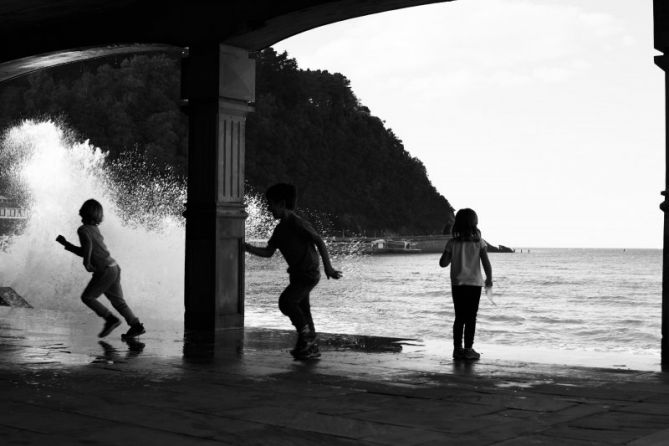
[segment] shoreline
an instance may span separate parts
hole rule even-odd
[[[484,342],[475,342],[475,347],[482,355],[482,362],[512,362],[537,365],[574,368],[603,369],[614,371],[632,371],[657,372],[661,370],[659,350],[646,355],[628,351],[594,351],[555,349],[548,349],[536,346],[516,346],[505,344],[495,344]],[[437,370],[443,362],[451,361],[452,345],[450,339],[421,338],[338,332],[340,333],[319,332],[323,343],[334,349],[351,349],[365,351],[371,353],[380,351],[393,352],[401,357],[414,358],[417,370],[427,369]],[[87,344],[98,342],[95,334],[99,328],[100,323],[97,317],[88,314],[83,308],[81,312],[23,308],[0,306],[0,319],[11,319],[10,325],[18,325],[17,329],[32,330],[48,333],[63,326],[70,327],[69,335],[76,336],[86,335],[90,339],[82,338],[81,341]],[[162,340],[153,346],[164,355],[178,357],[184,353],[180,348],[175,349],[184,338],[183,320],[144,318],[145,324],[154,334],[161,334]],[[269,337],[285,338],[291,341],[295,333],[289,329],[247,324],[241,331],[252,333],[266,333]]]
[[[348,336],[323,345],[320,360],[294,361],[287,352],[294,343],[294,335],[286,331],[253,329],[221,329],[212,339],[188,341],[176,331],[154,329],[132,342],[122,342],[117,332],[100,341],[95,336],[100,324],[98,318],[51,318],[21,309],[0,312],[0,387],[3,397],[0,407],[4,416],[0,435],[9,444],[68,445],[87,442],[124,446],[130,437],[135,442],[185,446],[207,444],[253,444],[402,445],[585,444],[666,444],[669,440],[669,381],[664,373],[548,365],[489,359],[486,354],[479,362],[455,361],[408,350],[398,354],[396,346],[381,339]]]

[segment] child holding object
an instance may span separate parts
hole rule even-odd
[[[269,210],[274,218],[280,220],[268,242],[266,247],[258,247],[245,243],[245,251],[261,257],[271,257],[278,248],[288,264],[289,284],[279,297],[279,307],[282,313],[289,317],[298,334],[296,346],[291,352],[295,359],[308,359],[320,356],[310,306],[310,293],[320,280],[320,271],[317,250],[322,259],[326,278],[340,279],[343,274],[332,267],[326,246],[322,239],[310,224],[294,212],[296,205],[296,188],[291,184],[279,183],[270,187],[266,192]]]
[[[85,201],[79,211],[83,225],[79,227],[77,231],[81,246],[77,246],[69,242],[61,234],[56,238],[57,242],[63,245],[65,249],[83,258],[84,268],[93,274],[80,299],[99,316],[104,319],[104,326],[98,337],[105,337],[121,323],[118,317],[112,314],[98,299],[103,293],[108,298],[112,305],[124,318],[131,328],[123,335],[121,339],[130,339],[145,333],[145,329],[124,300],[120,281],[121,275],[121,269],[115,260],[111,257],[98,227],[103,219],[103,209],[100,203],[93,199]]]
[[[481,293],[481,289],[484,284],[481,272],[481,264],[486,274],[485,287],[492,287],[492,269],[487,252],[487,243],[481,238],[481,234],[477,227],[478,221],[477,214],[471,209],[462,209],[457,212],[452,230],[452,237],[447,243],[440,259],[439,264],[442,268],[451,265],[450,274],[455,315],[455,320],[453,326],[453,340],[454,344],[453,359],[462,359],[475,360],[480,358],[480,354],[473,349],[477,315]],[[464,330],[464,348],[462,346]]]

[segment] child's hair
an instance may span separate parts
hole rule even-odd
[[[89,199],[84,202],[79,211],[79,215],[81,216],[85,224],[90,224],[97,225],[101,223],[103,219],[103,209],[101,204],[97,200],[93,199]]]
[[[477,242],[481,240],[481,233],[477,227],[478,223],[478,216],[472,209],[466,208],[458,211],[455,216],[455,220],[451,232],[453,239],[461,241],[473,241]]]
[[[295,185],[284,183],[278,183],[268,188],[265,195],[268,201],[277,202],[284,201],[287,209],[294,210],[296,206],[296,200],[297,194]]]

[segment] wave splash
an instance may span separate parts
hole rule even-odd
[[[11,286],[36,307],[60,310],[82,310],[79,296],[90,277],[81,264],[81,259],[64,250],[54,239],[59,233],[78,245],[76,230],[81,223],[77,210],[86,199],[95,198],[103,205],[105,216],[100,228],[112,255],[122,267],[124,293],[130,305],[139,315],[178,320],[183,316],[185,221],[180,214],[186,195],[185,183],[174,175],[150,175],[151,169],[140,160],[130,157],[110,162],[106,154],[86,141],[78,142],[67,129],[52,121],[27,121],[8,130],[0,143],[0,164],[6,167],[15,192],[22,194],[22,200],[29,211],[29,217],[21,231],[5,239],[0,255],[0,286]],[[247,238],[266,238],[274,224],[258,196],[247,196],[246,201],[248,215]]]

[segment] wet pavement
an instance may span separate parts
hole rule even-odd
[[[266,329],[223,330],[214,337],[184,336],[180,323],[144,320],[148,332],[133,343],[120,341],[121,329],[101,341],[96,336],[101,322],[90,314],[66,314],[33,309],[0,307],[0,436],[2,444],[73,445],[123,445],[136,443],[170,445],[212,444],[241,445],[612,445],[669,445],[669,374],[660,372],[566,366],[495,359],[486,354],[476,363],[453,362],[448,353],[424,350],[420,341],[340,335],[321,335],[322,359],[304,362],[293,361],[288,352],[294,341],[292,332]]]

